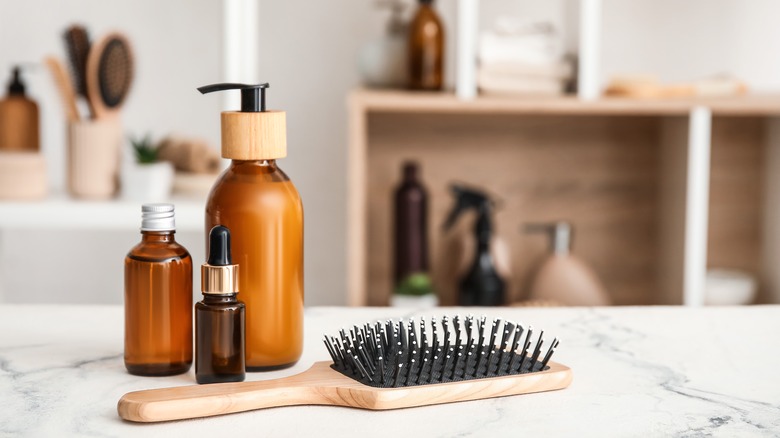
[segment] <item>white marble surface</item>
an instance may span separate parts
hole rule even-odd
[[[337,407],[285,407],[196,420],[140,425],[121,421],[115,411],[116,402],[123,393],[140,389],[194,384],[193,373],[165,378],[146,378],[127,375],[122,364],[122,312],[119,306],[51,306],[1,305],[0,310],[0,436],[32,436],[37,437],[142,435],[146,437],[245,436],[384,436],[393,437],[514,436],[686,436],[780,436],[780,306],[690,309],[665,307],[573,309],[476,309],[473,313],[519,320],[563,338],[555,360],[572,367],[575,379],[569,389],[553,392],[384,412],[373,412]],[[309,308],[306,314],[306,343],[304,357],[293,369],[249,376],[251,380],[274,378],[303,371],[314,361],[328,358],[320,339],[323,332],[333,333],[343,325],[381,318],[406,316],[409,312],[383,308]],[[469,313],[467,309],[437,309],[436,314]]]

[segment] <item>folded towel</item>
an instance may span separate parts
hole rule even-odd
[[[528,23],[506,18],[501,18],[494,29],[480,34],[478,49],[479,58],[482,63],[498,63],[513,62],[534,65],[556,64],[562,57],[562,44],[552,25],[548,23]]]
[[[563,94],[565,82],[559,79],[540,77],[515,77],[492,73],[480,70],[477,75],[477,81],[479,88],[483,93],[490,94],[505,94],[536,95],[551,96]]]
[[[573,74],[573,69],[571,63],[561,61],[560,62],[548,64],[530,64],[514,62],[502,62],[480,63],[479,70],[491,75],[511,77],[548,78],[562,80],[567,80],[571,78]]]

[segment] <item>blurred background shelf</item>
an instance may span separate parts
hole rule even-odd
[[[480,97],[462,102],[453,95],[357,89],[350,94],[348,170],[348,295],[350,304],[386,305],[392,286],[392,195],[403,161],[411,159],[421,163],[423,180],[430,194],[429,228],[431,259],[436,261],[442,223],[452,201],[447,188],[451,182],[464,182],[483,187],[506,202],[496,216],[499,232],[508,242],[513,258],[509,302],[521,300],[534,265],[547,250],[543,240],[520,233],[522,223],[566,219],[576,226],[574,251],[591,263],[611,293],[615,304],[703,304],[707,268],[724,267],[745,271],[760,280],[759,302],[770,302],[780,283],[775,265],[780,259],[780,162],[780,94],[758,94],[730,98],[645,100],[608,98],[582,101],[574,97],[536,98]],[[441,296],[443,304],[454,304],[454,296]]]
[[[694,107],[706,107],[716,115],[732,115],[757,116],[780,115],[780,94],[753,94],[731,97],[685,99],[655,99],[603,98],[592,100],[582,100],[574,96],[554,97],[533,97],[479,96],[472,100],[460,100],[452,93],[434,93],[382,90],[358,89],[351,94],[351,103],[369,112],[463,113],[505,113],[549,115],[687,115]]]
[[[118,200],[98,201],[75,200],[64,195],[60,195],[37,201],[11,202],[7,201],[0,202],[0,229],[31,229],[60,230],[64,229],[103,230],[138,230],[140,222],[140,202],[135,202]],[[204,224],[204,202],[189,200],[175,199],[170,202],[175,203],[177,231],[202,231]]]

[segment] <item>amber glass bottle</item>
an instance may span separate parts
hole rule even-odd
[[[213,187],[206,205],[205,219],[207,230],[219,224],[231,229],[233,261],[241,267],[238,280],[242,298],[246,305],[246,371],[264,371],[292,366],[301,356],[303,345],[303,208],[300,196],[290,179],[277,166],[276,159],[286,157],[286,116],[284,111],[266,111],[264,97],[268,84],[251,85],[237,84],[217,84],[199,88],[202,93],[233,89],[241,89],[241,112],[222,112],[222,156],[233,161]]]
[[[408,54],[409,82],[409,88],[415,90],[441,90],[443,86],[444,31],[443,25],[432,5],[433,0],[420,0],[420,4],[413,18],[409,27]]]
[[[222,226],[215,226],[209,234],[209,254],[207,263],[201,266],[201,288],[203,295],[203,300],[195,305],[196,346],[195,368],[197,383],[241,382],[245,377],[245,304],[237,300],[239,266],[232,264],[230,230]]]
[[[142,241],[129,251],[125,259],[125,338],[124,361],[128,372],[138,375],[155,376],[178,374],[188,371],[192,363],[192,260],[186,249],[174,241],[175,230],[173,204],[147,204],[142,207]]]
[[[6,98],[0,100],[0,149],[39,152],[39,112],[38,105],[25,94],[25,85],[21,79],[21,71],[19,67],[14,67],[12,80],[8,85]]]
[[[206,205],[206,228],[221,224],[229,228],[234,238],[232,244],[233,259],[241,268],[239,272],[239,285],[246,308],[246,366],[248,371],[260,371],[290,366],[298,360],[302,352],[303,334],[303,208],[298,192],[290,180],[276,165],[275,160],[242,161],[234,160],[213,188]]]

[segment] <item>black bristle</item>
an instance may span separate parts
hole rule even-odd
[[[547,365],[559,342],[558,338],[555,338],[551,344],[542,362],[541,363],[541,369],[544,369]]]
[[[510,351],[510,355],[509,359],[506,364],[505,372],[510,373],[515,363],[518,356],[517,351],[518,346],[522,332],[522,327],[518,324],[515,328],[511,344]]]
[[[478,322],[478,326],[479,338],[478,345],[480,349],[482,349],[484,345],[485,341],[485,329],[486,317],[487,316],[483,315]]]
[[[377,363],[379,374],[379,381],[381,385],[385,385],[385,359],[381,341],[378,337],[376,340],[377,344]]]
[[[399,320],[398,327],[398,335],[400,339],[401,344],[400,347],[404,351],[408,349],[409,346],[404,324],[402,320]]]
[[[496,370],[496,374],[502,374],[504,366],[504,362],[508,352],[510,339],[510,335],[514,332],[514,324],[508,321],[504,322],[504,328],[500,344],[499,345],[500,349],[500,353],[498,361]]]
[[[541,331],[530,363],[530,370],[532,371],[541,352],[541,348],[543,344],[543,337],[544,331]]]
[[[395,367],[395,371],[393,381],[393,387],[398,387],[400,383],[400,377],[403,365],[404,364],[399,364]]]
[[[441,368],[440,373],[439,382],[443,382],[446,377],[446,374],[452,360],[454,352],[453,348],[449,348],[443,360],[443,364]]]
[[[552,341],[542,358],[543,331],[534,339],[532,326],[526,332],[521,325],[500,319],[494,319],[488,331],[485,317],[476,318],[470,314],[464,318],[458,315],[453,317],[430,318],[430,329],[422,317],[417,324],[413,319],[381,322],[339,330],[337,336],[324,338],[325,346],[333,362],[332,368],[371,387],[404,387],[519,374],[545,370],[559,343],[557,338]],[[441,335],[437,323],[441,323]]]
[[[473,332],[473,316],[470,315],[467,317],[466,324],[467,340],[466,345],[472,345]]]
[[[461,320],[459,315],[455,315],[453,318],[453,328],[455,332],[455,343],[456,347],[461,345],[460,339],[461,341],[461,332],[462,334],[461,325]]]

